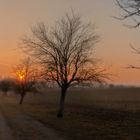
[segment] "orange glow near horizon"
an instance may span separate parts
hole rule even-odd
[[[24,76],[20,75],[19,78],[21,80],[25,79],[24,78]]]
[[[135,54],[131,49],[129,44],[131,44],[138,49],[140,45],[139,35],[140,37],[140,27],[135,29],[129,29],[123,26],[123,22],[124,24],[131,23],[128,21],[120,21],[111,17],[115,16],[119,16],[120,10],[115,4],[114,0],[98,1],[100,0],[78,0],[74,1],[59,0],[59,2],[55,1],[48,0],[44,1],[45,0],[39,0],[21,1],[17,0],[9,1],[6,0],[1,2],[0,7],[0,18],[1,16],[0,33],[0,77],[12,77],[12,70],[13,66],[19,64],[21,60],[24,56],[21,50],[16,48],[20,47],[21,39],[23,35],[30,35],[30,28],[38,22],[44,22],[49,28],[66,13],[71,11],[71,6],[75,13],[79,14],[84,22],[90,22],[95,24],[95,32],[101,36],[101,41],[96,45],[95,50],[95,58],[101,59],[101,64],[107,67],[111,65],[113,67],[109,68],[109,73],[114,75],[111,82],[119,84],[131,84],[136,85],[134,84],[140,85],[140,70],[128,69],[124,68],[128,65],[140,66],[140,55]],[[23,81],[25,75],[19,74],[17,77]]]
[[[19,80],[23,81],[25,78],[25,70],[24,69],[22,70],[17,70],[16,75]]]

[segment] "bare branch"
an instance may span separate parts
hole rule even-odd
[[[131,65],[128,66],[124,68],[131,69],[140,69],[140,67]]]
[[[140,69],[140,67],[132,65],[129,65],[124,68],[128,69]],[[140,54],[140,50],[135,48],[131,43],[130,46],[133,51],[134,49],[134,53],[139,54]]]
[[[134,25],[127,25],[127,27],[131,28],[135,28],[139,27],[140,23],[140,18],[139,20],[140,16],[140,0],[116,0],[117,4],[120,8],[121,9],[124,11],[124,14],[119,18],[118,19],[124,20],[128,18],[133,18],[131,19],[135,22]]]
[[[134,50],[135,53],[140,54],[140,49],[136,49],[131,43],[130,45],[131,49]]]
[[[31,29],[32,33],[32,37],[28,38],[23,38],[22,42],[23,44],[23,48],[31,54],[38,59],[43,68],[44,74],[42,74],[46,80],[52,80],[56,82],[60,87],[69,87],[71,83],[77,79],[79,79],[76,81],[83,82],[94,81],[99,82],[103,81],[103,74],[101,77],[101,71],[96,71],[95,66],[95,61],[93,51],[94,53],[94,48],[95,44],[99,41],[99,37],[95,32],[92,25],[90,24],[83,24],[80,17],[80,16],[75,15],[72,11],[72,14],[66,14],[62,19],[57,22],[55,26],[51,30],[47,29],[43,23],[40,23],[35,26]],[[88,71],[88,77],[83,78],[83,76],[81,73],[85,74],[84,71]],[[93,70],[94,68],[94,72],[90,72]]]

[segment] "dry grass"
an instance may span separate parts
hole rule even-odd
[[[34,119],[39,121],[44,124],[59,131],[62,135],[66,136],[70,140],[74,139],[75,140],[113,140],[135,140],[140,139],[139,132],[140,134],[140,89],[136,88],[136,89],[129,88],[131,89],[116,89],[104,90],[100,89],[94,90],[79,90],[75,89],[69,91],[66,102],[65,117],[61,119],[56,118],[56,115],[59,95],[57,90],[47,90],[45,95],[31,95],[26,97],[25,101],[23,105],[19,107],[16,102],[17,102],[17,97],[11,97],[5,99],[5,104],[10,107],[14,108],[18,107],[21,111],[30,116]]]

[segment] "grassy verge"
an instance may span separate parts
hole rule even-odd
[[[126,140],[139,139],[140,125],[140,112],[131,112],[117,111],[101,109],[89,108],[78,106],[68,106],[65,115],[64,119],[60,119],[56,118],[56,111],[57,111],[53,105],[24,105],[23,108],[24,112],[46,125],[51,127],[57,130],[63,135],[65,135],[68,139],[73,140],[71,139],[78,140],[108,140]]]

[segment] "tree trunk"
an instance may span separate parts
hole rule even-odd
[[[22,104],[23,103],[23,99],[24,99],[25,94],[24,91],[21,95],[20,101],[19,104]]]
[[[62,118],[63,117],[64,107],[64,103],[66,94],[67,88],[62,88],[61,91],[60,103],[58,112],[57,116],[58,118]]]

